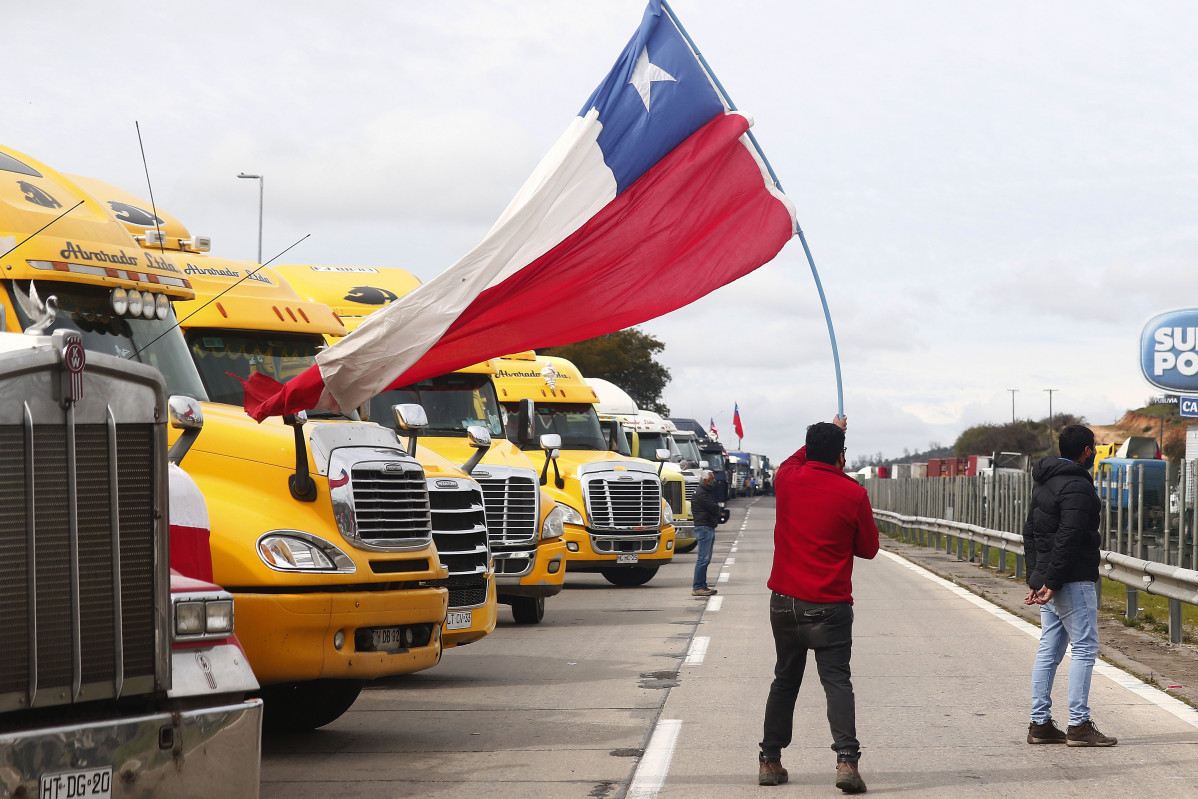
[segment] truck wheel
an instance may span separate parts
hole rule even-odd
[[[697,540],[689,544],[682,546],[676,547],[676,552],[684,554],[693,551],[699,545]]]
[[[615,586],[630,587],[643,585],[649,582],[658,571],[658,567],[637,567],[611,568],[601,569],[602,576]]]
[[[511,607],[514,619],[517,624],[539,624],[543,619],[545,607],[545,597],[514,597],[511,602]]]
[[[260,691],[264,702],[263,728],[271,732],[292,731],[310,731],[326,725],[336,720],[348,710],[360,694],[363,682],[356,680],[317,680],[295,684],[268,686]]]

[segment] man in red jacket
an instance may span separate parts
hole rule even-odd
[[[787,781],[787,772],[780,764],[781,750],[791,743],[794,709],[809,649],[814,651],[819,676],[825,690],[834,750],[837,754],[836,787],[849,794],[867,790],[858,770],[860,747],[855,728],[855,702],[850,675],[853,615],[851,581],[854,556],[872,560],[879,550],[879,535],[865,489],[844,473],[846,419],[837,416],[832,423],[820,422],[807,428],[806,445],[777,468],[774,484],[777,504],[773,566],[768,586],[771,590],[770,617],[777,655],[774,680],[767,699],[759,765],[759,785],[776,785]]]

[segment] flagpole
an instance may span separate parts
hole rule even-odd
[[[796,218],[796,230],[809,264],[821,302],[829,334],[832,351],[837,388],[838,406],[838,415],[844,417],[844,407],[842,377],[836,338],[825,293],[809,247],[804,234]],[[662,8],[687,42],[689,46],[720,94],[731,110],[736,111],[736,106],[693,40],[666,1],[662,0],[661,4]],[[775,172],[751,130],[746,133],[765,165],[775,186],[779,191],[783,191]]]

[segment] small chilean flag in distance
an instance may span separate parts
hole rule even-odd
[[[246,384],[245,408],[256,419],[308,409],[350,410],[388,388],[405,385],[509,353],[576,342],[633,326],[680,308],[772,260],[797,230],[794,208],[769,175],[764,159],[747,134],[751,119],[731,108],[660,0],[650,0],[641,23],[613,67],[478,246],[444,272],[374,314],[349,335],[317,356],[317,364],[283,386],[256,372]]]
[[[734,431],[738,438],[743,438],[744,434],[741,419],[739,412],[738,405],[734,403],[734,414],[733,421]]]
[[[714,419],[709,417],[710,418],[709,429],[712,438],[718,440],[718,432],[716,427],[714,423]]]

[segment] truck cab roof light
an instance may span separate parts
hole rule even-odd
[[[169,314],[170,308],[170,300],[164,293],[156,296],[155,305],[155,314],[158,320],[165,320]]]

